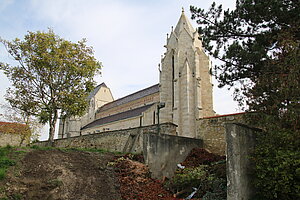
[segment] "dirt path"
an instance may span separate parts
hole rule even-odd
[[[107,167],[107,163],[113,160],[114,155],[77,151],[72,151],[68,152],[59,150],[49,150],[45,151],[41,150],[34,150],[26,154],[20,165],[16,167],[17,169],[12,170],[8,175],[6,183],[6,195],[9,199],[40,200],[97,200],[101,199],[106,200],[117,200],[121,199],[118,189],[119,189],[113,168]]]

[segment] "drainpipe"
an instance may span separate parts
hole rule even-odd
[[[164,102],[160,102],[157,106],[157,119],[158,123],[157,128],[158,135],[160,135],[160,114],[159,116],[160,112],[160,109],[165,107],[165,103]]]

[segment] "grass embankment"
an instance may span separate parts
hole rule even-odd
[[[9,167],[16,165],[17,161],[21,158],[20,156],[26,152],[31,149],[40,150],[44,150],[59,149],[59,150],[68,152],[69,151],[84,151],[88,152],[107,153],[112,153],[118,155],[123,154],[120,152],[111,152],[106,150],[100,149],[94,149],[74,148],[64,148],[46,147],[42,147],[34,145],[30,147],[14,147],[7,145],[9,146],[4,147],[0,147],[0,181],[4,179],[6,175],[6,173]]]
[[[8,155],[12,152],[10,151],[15,150],[14,148],[10,146],[5,146],[7,147],[0,147],[0,180],[3,180],[5,178],[7,170],[10,166],[14,166],[16,163],[16,161],[9,158]]]
[[[118,155],[124,154],[125,153],[115,151],[111,151],[103,149],[87,148],[66,148],[50,147],[43,147],[35,145],[32,146],[28,148],[32,149],[41,150],[46,150],[57,149],[59,150],[68,152],[69,151],[81,151],[88,152],[105,153],[110,153]]]

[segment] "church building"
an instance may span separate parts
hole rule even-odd
[[[167,37],[166,50],[161,60],[160,79],[159,84],[151,86],[119,99],[115,101],[110,90],[105,83],[99,84],[88,97],[89,104],[89,108],[84,116],[80,117],[71,117],[60,121],[58,138],[64,138],[97,133],[108,131],[118,130],[169,122],[177,125],[176,135],[194,138],[196,137],[196,120],[207,117],[214,116],[212,92],[213,87],[210,73],[211,65],[209,58],[204,52],[201,41],[197,32],[192,26],[183,11],[176,26]]]

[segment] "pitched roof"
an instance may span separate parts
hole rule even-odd
[[[136,92],[131,94],[124,97],[111,102],[104,105],[97,110],[98,113],[120,105],[136,100],[149,95],[159,92],[159,84],[155,84],[157,85],[154,85]]]
[[[106,84],[104,82],[95,87],[95,89],[91,92],[87,98],[88,98],[88,101],[90,99],[97,94],[97,93],[101,87],[106,87],[107,88]]]
[[[184,12],[184,10],[183,10],[179,20],[176,26],[174,32],[176,33],[177,37],[183,29],[186,29],[189,33],[190,34],[192,35],[195,31],[195,30],[190,22],[186,16]]]
[[[0,133],[5,133],[22,134],[29,134],[30,132],[29,126],[25,124],[18,123],[12,122],[0,122]]]
[[[19,125],[22,126],[28,126],[25,124],[14,122],[0,122],[0,126],[6,125],[9,126]]]
[[[120,113],[113,115],[98,119],[85,126],[81,128],[81,130],[98,126],[108,123],[117,121],[134,117],[141,115],[141,114],[153,105],[154,104],[151,104],[144,106],[134,109],[130,110]]]

